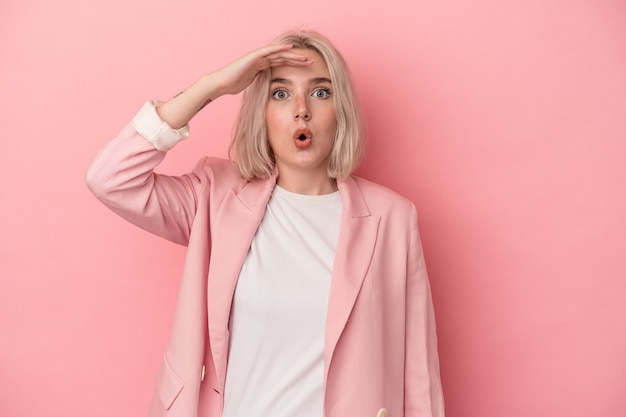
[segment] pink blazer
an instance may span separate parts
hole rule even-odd
[[[177,177],[156,174],[152,170],[164,159],[165,153],[157,150],[129,125],[97,155],[87,174],[87,184],[94,194],[112,210],[141,228],[188,247],[171,335],[157,376],[156,389],[149,413],[150,417],[220,417],[222,409],[229,345],[229,319],[232,299],[239,273],[276,181],[275,177],[247,182],[240,177],[230,162],[214,158],[202,158],[190,174]],[[324,417],[444,417],[444,409],[436,343],[435,323],[429,285],[418,231],[416,209],[411,202],[383,187],[356,177],[337,181],[344,205],[332,278],[325,335]]]

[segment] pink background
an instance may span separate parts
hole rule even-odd
[[[142,232],[114,215],[91,196],[84,185],[84,172],[98,149],[118,132],[147,98],[169,98],[205,71],[212,70],[294,26],[317,28],[334,40],[351,64],[370,121],[370,153],[360,174],[395,189],[416,202],[437,311],[443,382],[449,417],[625,416],[626,404],[626,3],[622,0],[444,0],[356,1],[318,0],[314,3],[279,0],[260,1],[70,0],[3,0],[0,4],[0,124],[2,128],[0,250],[0,417],[145,416],[170,323],[184,249]],[[225,155],[239,97],[227,97],[213,104],[192,123],[193,137],[170,154],[162,170],[173,174],[188,170],[201,154]]]

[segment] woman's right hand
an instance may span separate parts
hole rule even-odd
[[[313,62],[304,55],[291,51],[293,45],[269,45],[250,52],[218,70],[205,75],[193,84],[171,99],[158,107],[157,111],[162,120],[174,129],[179,129],[186,125],[197,112],[209,103],[222,95],[229,94],[238,94],[251,84],[259,73],[271,67],[283,65],[304,66],[309,65]]]
[[[259,73],[271,67],[283,65],[302,66],[309,65],[313,62],[306,56],[291,51],[293,45],[270,45],[250,52],[217,71],[212,74],[217,77],[221,94],[238,94],[251,84]]]

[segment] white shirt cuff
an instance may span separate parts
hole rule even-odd
[[[136,131],[156,148],[161,151],[167,152],[181,141],[189,137],[189,126],[187,125],[179,129],[173,129],[164,121],[159,116],[155,108],[163,103],[153,100],[145,103],[132,120],[132,124]]]

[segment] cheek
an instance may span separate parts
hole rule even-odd
[[[273,107],[267,107],[265,113],[266,127],[269,135],[279,129],[284,124],[283,120],[284,118],[279,110]]]
[[[324,114],[324,123],[327,129],[328,130],[333,132],[335,131],[337,126],[336,115],[334,108],[327,110]]]

